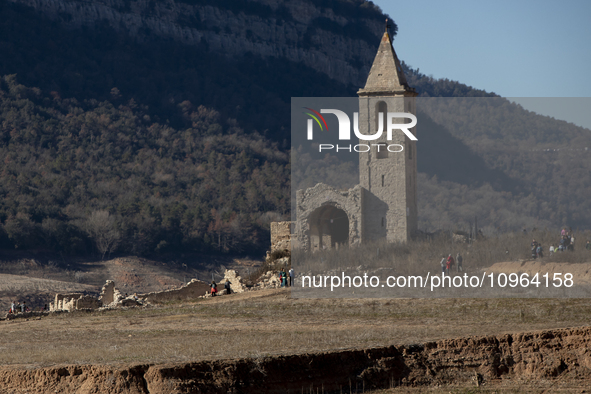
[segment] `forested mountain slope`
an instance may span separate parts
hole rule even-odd
[[[140,255],[156,252],[251,252],[259,250],[268,241],[268,222],[287,213],[289,202],[289,167],[286,153],[279,150],[275,144],[254,133],[248,135],[232,120],[221,120],[217,111],[203,107],[193,108],[188,104],[183,106],[190,127],[178,130],[152,121],[144,108],[131,104],[114,107],[110,102],[82,101],[45,96],[37,89],[30,89],[16,83],[13,76],[0,79],[0,122],[2,129],[0,144],[0,221],[0,241],[3,247],[23,249],[45,248],[69,254],[89,253],[95,244],[102,253],[118,250]]]
[[[77,255],[103,251],[144,255],[167,252],[260,253],[268,246],[268,221],[289,217],[289,105],[291,96],[352,96],[362,86],[376,51],[386,16],[372,3],[360,0],[221,0],[148,2],[115,0],[0,0],[0,142],[0,246],[7,249],[39,248]],[[503,230],[538,225],[581,225],[590,221],[580,212],[591,212],[583,196],[590,188],[585,177],[590,161],[563,151],[551,161],[543,161],[535,150],[552,142],[556,122],[530,115],[537,127],[511,149],[527,146],[528,151],[503,151],[499,143],[516,130],[494,136],[442,126],[437,133],[419,140],[421,228],[460,227],[477,214],[482,225]],[[434,80],[405,65],[408,81],[425,97],[495,97],[452,80]],[[585,132],[561,122],[561,133],[571,136],[560,143],[586,144]],[[521,117],[524,111],[509,104],[505,121],[511,122],[511,113]],[[443,125],[449,120],[436,111],[428,115]],[[108,240],[97,240],[99,234],[111,234]],[[391,21],[390,34],[396,34],[396,24]],[[487,110],[477,106],[471,109],[476,113]]]

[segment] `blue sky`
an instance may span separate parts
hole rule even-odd
[[[373,0],[400,26],[394,44],[399,57],[424,73],[439,78],[449,78],[508,97],[591,97],[591,0],[511,0],[480,1],[456,0],[437,1],[433,0]]]
[[[394,45],[399,58],[423,73],[438,78],[447,78],[506,97],[591,97],[591,0],[497,0],[493,1],[455,0],[372,0],[398,24],[399,30]],[[579,124],[586,122],[567,119]],[[543,103],[538,99],[530,102]]]

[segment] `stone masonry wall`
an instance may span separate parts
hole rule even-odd
[[[296,195],[297,203],[297,213],[296,236],[299,246],[305,250],[313,250],[310,243],[311,237],[311,231],[314,225],[314,215],[318,209],[329,205],[342,210],[347,214],[349,225],[349,245],[361,244],[363,237],[363,226],[362,209],[364,202],[364,190],[359,185],[347,191],[340,191],[327,185],[320,183],[313,187],[305,190],[298,190]]]
[[[196,299],[204,295],[210,291],[210,284],[206,282],[195,279],[192,279],[189,283],[177,289],[168,290],[161,292],[156,292],[139,295],[137,296],[151,303],[163,303],[173,301],[178,301]],[[218,291],[223,289],[223,284],[218,284]]]
[[[271,232],[271,252],[276,251],[291,250],[291,221],[285,221],[281,222],[272,222],[270,226]]]
[[[115,282],[111,280],[107,280],[101,291],[101,293],[98,299],[104,306],[109,305],[114,302],[118,302],[122,297],[120,292],[115,287]]]
[[[96,298],[89,295],[84,295],[76,300],[75,305],[75,309],[79,310],[80,309],[97,309],[103,306],[101,301],[100,301]]]
[[[83,294],[79,293],[73,293],[61,294],[59,293],[55,295],[54,302],[50,304],[50,311],[63,310],[68,310],[70,305],[66,306],[71,300],[75,300],[74,301],[83,296]],[[73,304],[71,306],[73,309]]]
[[[373,150],[359,155],[360,163],[359,171],[360,177],[360,183],[369,193],[364,206],[365,232],[367,241],[376,240],[385,237],[388,242],[407,242],[417,227],[416,178],[416,144],[412,143],[399,129],[393,136],[393,140],[387,140],[386,132],[375,143],[387,145],[398,144],[405,148],[400,152],[389,152],[380,157],[377,151]],[[394,96],[390,97],[360,97],[359,129],[364,134],[373,134],[375,129],[377,110],[381,103],[388,112],[409,112],[414,101],[413,97]],[[403,123],[403,119],[394,119],[394,123]],[[413,155],[408,156],[411,150]]]
[[[243,284],[242,279],[235,270],[226,270],[224,274],[224,280],[219,283],[220,289],[224,287],[226,280],[229,280],[231,284],[231,288],[232,292],[237,293],[241,293],[247,290],[247,287]]]

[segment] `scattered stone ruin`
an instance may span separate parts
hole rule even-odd
[[[221,284],[222,286],[225,284],[226,280],[230,280],[232,292],[237,293],[241,293],[246,292],[247,288],[244,284],[242,279],[235,270],[226,270],[224,274],[224,278]]]
[[[98,298],[80,293],[56,294],[54,301],[49,304],[49,312],[71,312],[77,310],[89,310],[137,306],[146,306],[152,304],[190,300],[211,296],[210,291],[210,283],[195,279],[178,288],[144,294],[125,296],[116,288],[114,280],[107,280]],[[225,294],[224,285],[227,279],[231,282],[232,293],[242,293],[249,290],[237,271],[227,269],[224,273],[224,278],[218,285],[219,295]],[[255,284],[256,289],[280,287],[278,274],[273,271],[269,271],[259,279],[260,283]]]
[[[256,284],[255,284],[254,288],[257,290],[272,288],[279,288],[281,284],[278,273],[274,271],[268,271],[263,275],[261,276]]]
[[[95,298],[89,295],[85,295],[80,293],[58,294],[60,293],[56,294],[54,302],[50,303],[49,306],[50,311],[71,311],[81,309],[97,309],[102,306],[101,302]]]
[[[210,291],[210,287],[209,283],[196,279],[192,279],[188,284],[176,289],[167,290],[160,292],[155,292],[139,295],[140,298],[150,303],[163,303],[173,301],[179,301],[196,299],[205,295]]]
[[[94,297],[90,295],[85,295],[80,293],[56,294],[54,301],[49,304],[49,308],[50,312],[57,312],[61,311],[70,312],[77,310],[93,310],[101,308],[110,308],[136,306],[142,305],[141,300],[135,295],[127,297],[122,296],[120,292],[116,289],[114,281],[107,280],[101,291],[99,298]]]

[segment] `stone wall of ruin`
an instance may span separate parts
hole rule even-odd
[[[50,303],[49,307],[51,312],[62,311],[73,311],[79,309],[97,309],[102,307],[102,302],[95,298],[89,295],[84,295],[80,293],[76,293],[62,294],[59,293],[55,295],[54,302]]]
[[[102,302],[97,299],[96,298],[89,295],[85,295],[77,299],[75,305],[75,309],[97,309],[103,306]]]
[[[298,190],[296,194],[297,204],[297,217],[296,232],[295,236],[299,247],[305,250],[314,251],[319,248],[317,214],[321,210],[329,206],[342,210],[346,213],[349,225],[349,245],[356,245],[361,243],[364,238],[364,230],[362,213],[364,204],[365,193],[363,188],[358,185],[353,188],[346,191],[338,190],[326,184],[319,183],[313,187],[305,190]],[[321,234],[325,237],[321,240],[326,244],[330,245],[331,241],[330,234]]]
[[[193,278],[191,282],[177,289],[168,290],[161,292],[156,292],[139,295],[140,298],[151,303],[163,303],[173,301],[180,301],[194,299],[203,296],[210,291],[210,284]],[[218,291],[223,290],[223,283],[218,285]]]
[[[270,226],[271,230],[271,252],[287,250],[291,250],[291,229],[292,221],[283,221],[281,222],[272,222]]]
[[[247,287],[243,284],[242,279],[235,270],[226,270],[224,274],[224,278],[222,282],[218,286],[218,290],[224,288],[225,282],[227,280],[229,280],[231,284],[231,288],[232,292],[237,293],[241,293],[247,290]]]
[[[61,294],[59,293],[55,295],[54,302],[50,304],[50,311],[69,310],[68,308],[74,308],[74,305],[72,304],[72,300],[74,301],[83,296],[83,294],[79,293],[71,293]]]

